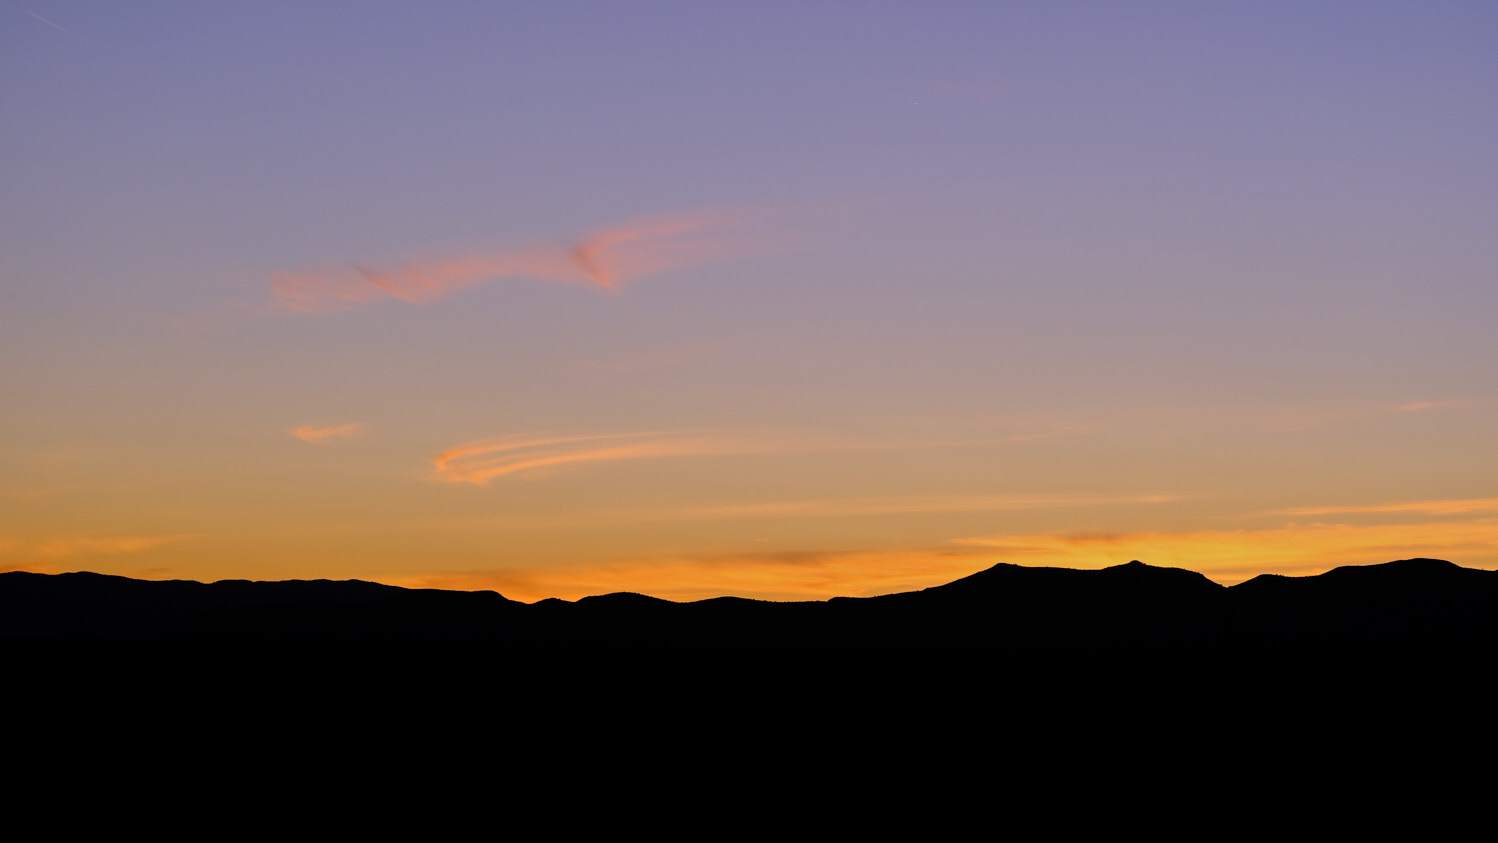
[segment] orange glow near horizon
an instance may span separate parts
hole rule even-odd
[[[990,549],[999,561],[1066,567],[1093,568],[1135,559],[1160,567],[1178,567],[1196,571],[1227,585],[1264,573],[1295,574],[1317,573],[1341,565],[1373,564],[1418,556],[1470,560],[1467,565],[1491,566],[1498,562],[1498,519],[1420,524],[1319,524],[1256,530],[1123,534],[1076,534],[976,537],[959,540],[959,544]]]
[[[1337,525],[1266,530],[1115,536],[1091,535],[1017,535],[962,539],[942,548],[896,551],[787,552],[634,560],[540,569],[510,569],[404,577],[397,585],[495,591],[525,603],[550,597],[570,599],[616,591],[631,591],[674,600],[693,600],[728,595],[777,600],[823,600],[837,596],[870,596],[937,586],[1005,562],[1026,566],[1098,569],[1138,559],[1152,566],[1189,569],[1227,586],[1264,574],[1310,576],[1344,565],[1368,565],[1417,556],[1444,558],[1469,567],[1498,567],[1498,521],[1428,525],[1392,525],[1368,527]]]
[[[762,553],[624,560],[607,563],[538,569],[511,569],[414,576],[395,583],[406,587],[493,590],[513,599],[528,603],[551,597],[574,600],[591,595],[627,591],[680,601],[707,599],[724,595],[773,600],[823,600],[839,596],[864,596],[920,589],[966,576],[984,568],[981,555],[958,549],[934,551],[874,551]]]
[[[629,591],[676,600],[692,600],[727,595],[776,600],[822,600],[837,596],[867,596],[936,586],[999,564],[1094,569],[1140,560],[1152,566],[1188,569],[1228,586],[1260,574],[1313,575],[1341,565],[1366,565],[1419,556],[1447,559],[1465,567],[1498,569],[1498,518],[1424,524],[1310,525],[1258,530],[1123,534],[1014,534],[963,538],[927,548],[892,549],[779,551],[628,556],[587,563],[362,575],[357,577],[406,587],[496,591],[509,598],[529,602],[554,597],[569,599],[618,591]],[[189,535],[76,537],[0,542],[0,570],[27,570],[52,574],[70,570],[96,570],[151,579],[200,579],[241,578],[232,568],[218,573],[152,564],[152,553],[193,540],[200,554],[213,537]]]

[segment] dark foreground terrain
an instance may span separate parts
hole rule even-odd
[[[1194,572],[1132,562],[1098,571],[1000,565],[942,586],[887,596],[811,602],[769,602],[725,597],[682,604],[630,593],[523,604],[491,592],[412,590],[359,581],[216,582],[146,581],[88,573],[50,575],[16,572],[0,574],[0,643],[161,644],[463,644],[499,651],[979,649],[1013,654],[1238,653],[1271,655],[1290,651],[1409,652],[1487,649],[1498,641],[1498,572],[1468,569],[1435,559],[1411,559],[1376,565],[1338,568],[1311,578],[1266,575],[1226,588]]]

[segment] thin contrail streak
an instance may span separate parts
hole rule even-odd
[[[37,20],[56,29],[72,36],[77,37],[75,33],[31,10],[23,8],[22,10]]]

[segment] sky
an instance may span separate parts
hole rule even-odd
[[[629,590],[683,601],[727,594],[784,601],[916,590],[1005,563],[1098,569],[1132,560],[1199,571],[1220,583],[1421,556],[1498,569],[1498,4],[1483,2],[569,2],[0,1],[0,570],[89,571],[153,579],[361,579],[414,587],[489,589],[522,601]]]

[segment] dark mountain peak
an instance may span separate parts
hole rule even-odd
[[[508,650],[575,649],[999,648],[1012,652],[1163,652],[1208,647],[1247,652],[1310,652],[1306,647],[1451,647],[1470,652],[1498,647],[1498,573],[1418,557],[1379,565],[1341,567],[1316,576],[1262,575],[1229,590],[1193,571],[1147,565],[1137,560],[1100,569],[1083,570],[1002,563],[942,586],[893,595],[800,602],[757,601],[727,596],[683,604],[630,591],[524,605],[496,593],[406,589],[360,581],[216,582],[146,581],[96,574],[0,573],[0,641],[183,642],[213,647],[228,642],[467,642]]]
[[[698,606],[744,606],[772,602],[758,599],[727,595],[691,601],[691,605]]]
[[[1407,591],[1414,589],[1447,588],[1457,584],[1478,581],[1487,584],[1492,581],[1487,572],[1463,568],[1448,561],[1428,558],[1414,558],[1373,565],[1341,566],[1330,570],[1314,578],[1332,587],[1369,591]]]
[[[1127,587],[1152,591],[1198,591],[1209,592],[1222,590],[1223,586],[1211,580],[1201,573],[1179,568],[1153,566],[1134,560],[1124,564],[1104,568],[1097,572],[1098,578],[1106,582],[1110,588]]]
[[[125,581],[131,579],[123,576],[105,574],[89,571],[78,571],[61,573],[54,576],[66,579],[80,581],[104,582],[107,581]],[[39,574],[35,576],[47,576]],[[14,572],[17,573],[26,573],[24,572]]]
[[[1009,563],[999,563],[987,569],[944,585],[926,589],[922,593],[937,593],[970,595],[1007,593],[1060,593],[1109,592],[1133,594],[1171,594],[1220,592],[1223,587],[1199,573],[1178,568],[1157,567],[1134,561],[1106,568],[1085,570],[1064,568],[1028,567]]]
[[[674,605],[673,601],[633,592],[615,592],[610,594],[586,596],[577,601],[577,605],[584,605],[596,608],[605,606],[610,607],[649,606]]]
[[[919,592],[889,595],[877,599],[912,597],[916,595],[937,594],[945,596],[968,595],[972,596],[1032,588],[1043,583],[1054,583],[1080,572],[1069,569],[1020,566],[1012,563],[998,563],[988,568],[947,583],[923,589]]]
[[[1297,576],[1268,573],[1259,575],[1231,587],[1236,591],[1244,593],[1270,593],[1307,588],[1357,589],[1380,588],[1403,589],[1460,582],[1482,577],[1489,572],[1461,567],[1449,561],[1429,558],[1414,558],[1376,564],[1339,566],[1315,575]]]
[[[1297,578],[1281,574],[1266,573],[1260,574],[1229,587],[1233,591],[1246,593],[1251,592],[1266,591],[1286,586]]]
[[[1430,558],[1413,558],[1393,561],[1379,565],[1358,566],[1367,569],[1383,569],[1389,571],[1397,571],[1403,573],[1414,573],[1438,575],[1447,575],[1464,569],[1449,561]]]
[[[1146,575],[1150,572],[1171,571],[1180,571],[1195,574],[1184,569],[1150,565],[1137,560],[1133,560],[1129,562],[1097,569],[1102,571],[1127,573],[1133,575]]]

